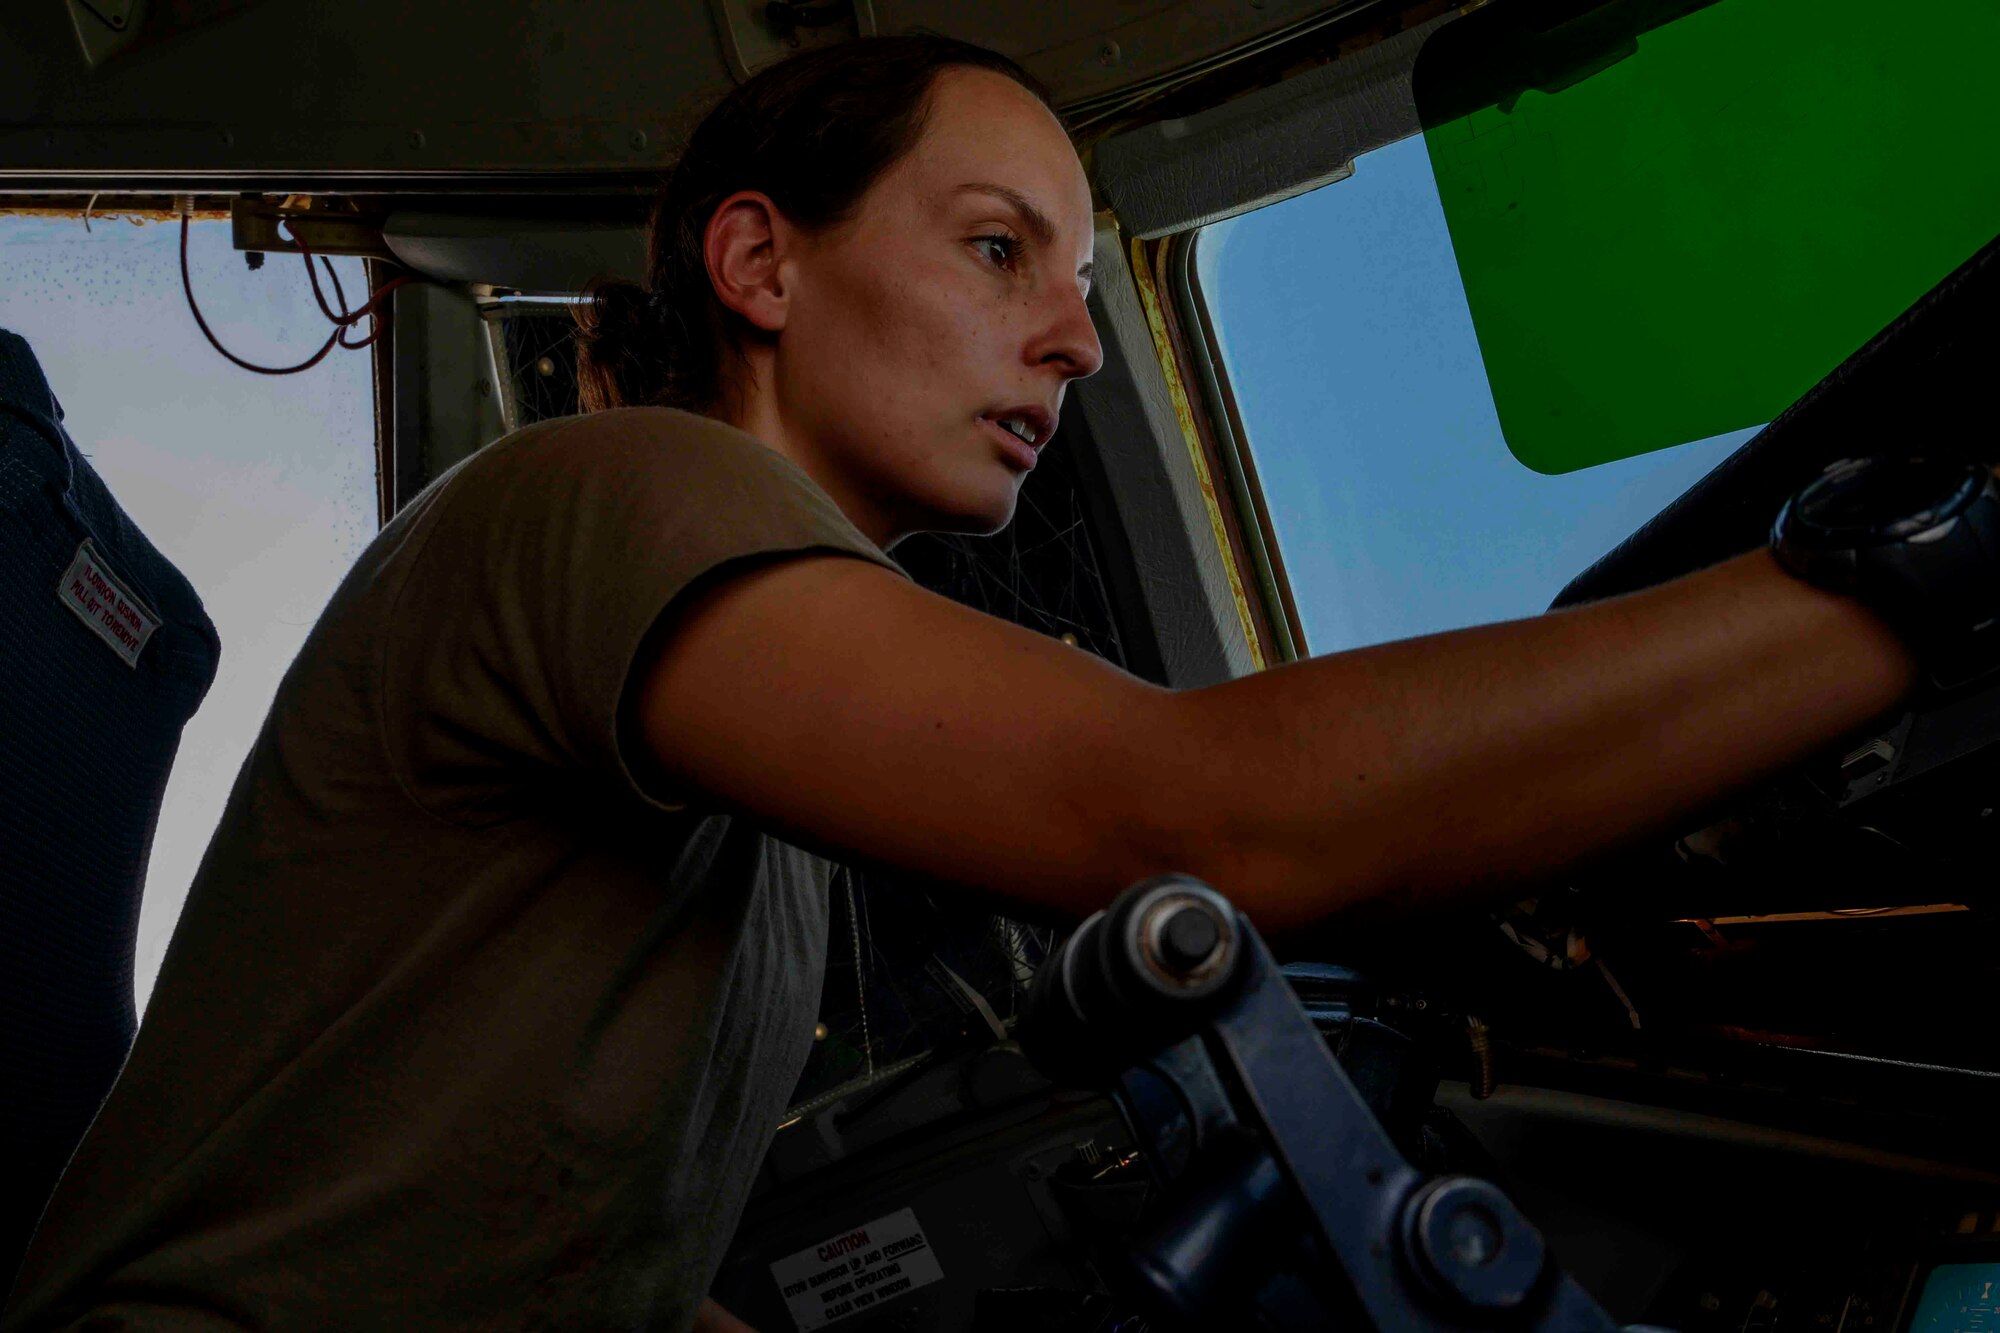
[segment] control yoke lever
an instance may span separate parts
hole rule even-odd
[[[1251,924],[1219,892],[1192,878],[1173,876],[1141,882],[1082,925],[1040,968],[1018,1035],[1028,1056],[1058,1083],[1113,1091],[1166,1189],[1162,1212],[1122,1251],[1119,1280],[1167,1326],[1205,1326],[1258,1302],[1279,1326],[1347,1326],[1358,1315],[1383,1333],[1460,1333],[1483,1328],[1615,1333],[1619,1326],[1552,1261],[1539,1230],[1494,1185],[1468,1177],[1426,1178],[1405,1159],[1332,1055]],[[1173,1083],[1187,1126],[1138,1113],[1130,1077],[1137,1069]],[[1291,1317],[1279,1317],[1257,1294],[1282,1283]],[[1158,1163],[1185,1158],[1169,1182]]]

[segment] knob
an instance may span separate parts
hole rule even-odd
[[[1190,904],[1175,909],[1161,926],[1159,941],[1160,962],[1169,970],[1183,975],[1193,972],[1209,960],[1221,940],[1221,932],[1214,918],[1201,906]]]

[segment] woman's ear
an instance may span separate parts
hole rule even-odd
[[[766,194],[744,190],[723,200],[709,219],[704,236],[704,256],[710,282],[721,304],[761,331],[775,334],[786,325],[789,297],[782,266],[791,231]]]

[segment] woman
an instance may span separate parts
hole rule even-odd
[[[801,846],[896,866],[999,898],[1023,914],[1078,918],[1145,874],[1184,869],[1218,884],[1269,928],[1370,903],[1419,908],[1544,873],[1768,772],[1896,703],[1914,670],[1900,641],[1862,606],[1797,583],[1761,552],[1644,594],[1557,616],[1394,644],[1178,694],[913,587],[882,554],[908,532],[996,530],[1055,427],[1065,388],[1102,358],[1089,316],[1092,196],[1063,130],[1020,70],[996,55],[937,39],[899,37],[814,53],[756,77],[705,121],[657,206],[648,287],[603,290],[581,340],[592,413],[520,431],[440,480],[386,528],[341,588],[282,687],[191,895],[129,1065],[50,1207],[4,1328],[686,1328],[694,1318],[809,1043],[824,952],[827,864]]]

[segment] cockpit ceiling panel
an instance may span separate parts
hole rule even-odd
[[[540,0],[187,0],[175,5],[135,0],[118,34],[86,33],[98,9],[42,0],[14,6],[0,45],[0,188],[109,187],[155,183],[180,187],[416,181],[428,186],[502,176],[632,179],[670,164],[688,127],[738,75],[791,48],[769,28],[764,0],[619,0],[559,5]],[[996,47],[1022,60],[1067,107],[1087,104],[1270,41],[1327,16],[1366,7],[1374,0],[1079,0],[1027,7],[1002,0],[858,0],[855,19],[835,29],[800,29],[800,41],[816,43],[860,32],[935,31]]]

